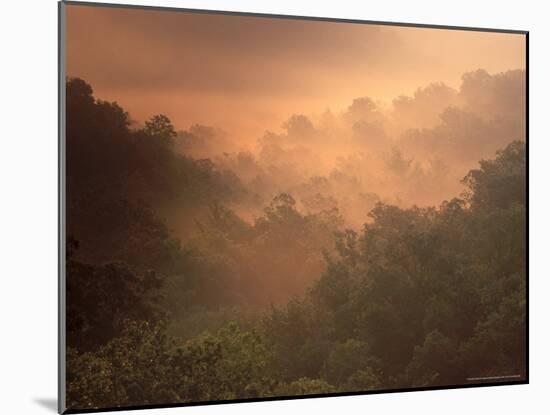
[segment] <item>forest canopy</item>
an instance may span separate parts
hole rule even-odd
[[[121,106],[95,97],[91,85],[79,78],[69,78],[66,85],[67,349],[67,407],[80,409],[468,384],[493,376],[517,380],[526,378],[526,207],[525,72],[521,70],[492,74],[480,70],[464,74],[459,91],[437,82],[395,99],[389,110],[368,97],[358,97],[341,114],[328,111],[318,116],[291,114],[279,132],[267,131],[247,149],[234,148],[231,136],[216,127],[196,124],[181,130],[160,113],[141,123],[135,122]]]

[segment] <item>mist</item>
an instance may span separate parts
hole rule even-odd
[[[327,110],[319,114],[307,112],[290,114],[277,130],[266,130],[262,136],[249,140],[245,137],[233,136],[219,128],[196,124],[185,130],[180,130],[175,140],[177,151],[186,156],[213,161],[219,168],[233,172],[245,187],[249,197],[230,206],[237,214],[250,222],[261,216],[264,206],[279,193],[288,193],[296,199],[298,209],[304,213],[317,213],[329,209],[337,209],[348,228],[359,229],[368,218],[368,213],[378,201],[404,207],[437,205],[465,190],[461,180],[469,169],[474,168],[480,159],[488,157],[513,140],[525,140],[525,71],[514,70],[493,74],[481,69],[463,74],[461,87],[456,90],[440,82],[418,87],[412,96],[400,95],[389,106],[365,96],[356,98],[344,109],[336,112]]]
[[[526,380],[526,103],[525,36],[514,34],[342,23],[68,5],[67,10],[66,156],[67,402],[68,409],[109,408],[186,402],[221,401],[475,384],[477,379]]]

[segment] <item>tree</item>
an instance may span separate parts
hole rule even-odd
[[[513,141],[505,149],[497,151],[497,156],[495,160],[482,160],[480,163],[480,169],[470,171],[463,181],[468,186],[469,190],[466,194],[467,199],[474,209],[492,209],[499,208],[504,209],[508,208],[513,204],[517,204],[525,206],[526,200],[526,162],[525,143],[520,141]]]
[[[166,143],[173,144],[173,140],[177,135],[177,134],[170,120],[167,116],[162,114],[158,115],[155,115],[149,120],[145,122],[144,132],[148,135],[154,138],[157,138],[166,142]]]
[[[86,264],[71,260],[67,264],[67,345],[82,351],[93,351],[118,336],[123,329],[124,321],[129,318],[138,321],[154,321],[159,319],[162,315],[156,295],[164,280],[153,271],[138,274],[131,270],[127,264],[122,262],[111,262],[99,266]]]

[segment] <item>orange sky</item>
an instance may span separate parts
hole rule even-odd
[[[154,114],[163,113],[171,118],[177,129],[185,129],[196,123],[220,127],[234,136],[257,138],[267,129],[278,131],[283,121],[294,113],[319,113],[328,108],[334,111],[344,110],[355,97],[366,96],[388,103],[396,96],[413,93],[415,89],[439,80],[455,88],[459,88],[461,74],[481,67],[491,73],[514,69],[523,69],[525,65],[525,39],[523,35],[299,20],[174,12],[68,5],[67,10],[67,75],[83,78],[92,85],[96,97],[118,103],[140,122]]]

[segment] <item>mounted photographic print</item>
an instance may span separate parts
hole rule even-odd
[[[527,78],[528,32],[515,31],[72,2],[60,2],[60,336],[59,411],[69,413],[479,386],[528,383],[527,168]]]

